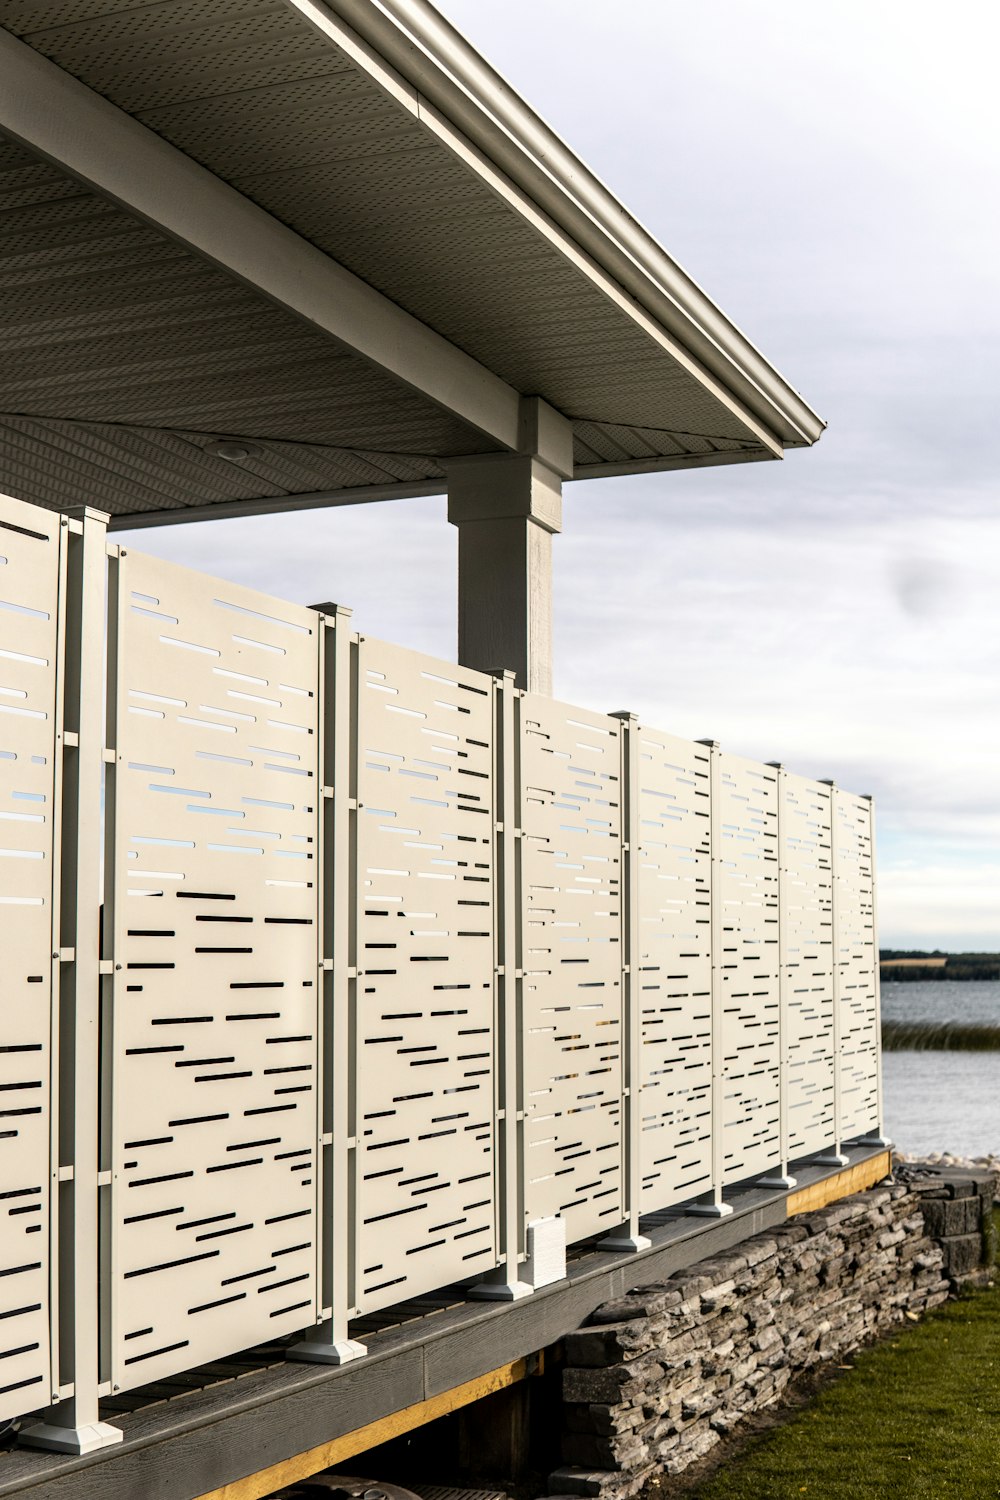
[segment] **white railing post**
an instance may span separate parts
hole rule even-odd
[[[839,1166],[847,1165],[848,1159],[841,1149],[842,1129],[842,1041],[841,1013],[843,988],[839,941],[839,904],[842,878],[838,868],[838,834],[837,789],[835,780],[823,778],[823,784],[830,786],[831,921],[832,942],[834,1090],[834,1137],[829,1150],[810,1159],[821,1165]]]
[[[322,1083],[320,1126],[321,1179],[319,1229],[323,1321],[287,1351],[290,1357],[310,1362],[342,1364],[366,1355],[367,1346],[349,1337],[349,1320],[356,1301],[356,1055],[354,1013],[356,1002],[356,926],[357,894],[354,881],[353,824],[356,817],[356,697],[352,653],[351,610],[335,604],[317,605],[323,625],[320,648],[320,771],[322,780],[319,857],[318,960],[322,983],[319,1053]]]
[[[790,986],[788,964],[789,892],[786,838],[787,811],[785,806],[786,786],[786,772],[780,762],[768,762],[776,772],[776,809],[778,876],[778,940],[779,962],[778,986],[779,1002],[779,1139],[780,1161],[778,1170],[758,1179],[759,1186],[787,1189],[796,1186],[796,1179],[788,1172],[789,1140],[788,1087],[789,1053],[789,1014]]]
[[[598,1242],[600,1249],[634,1251],[650,1248],[651,1240],[639,1232],[639,1208],[641,1193],[640,1135],[642,1085],[639,934],[639,789],[638,718],[626,711],[612,715],[620,720],[622,817],[621,900],[622,996],[622,1086],[624,1217],[621,1226]]]
[[[517,775],[519,698],[513,670],[503,670],[494,674],[495,900],[494,910],[496,1006],[495,1044],[498,1215],[500,1265],[497,1271],[472,1287],[470,1295],[481,1300],[513,1301],[531,1294],[534,1288],[520,1277],[520,1266],[526,1255],[524,1200],[524,1123],[521,1058],[521,974],[518,863],[518,812]]]
[[[723,1201],[722,1190],[724,1172],[723,1119],[725,1072],[723,1041],[724,1015],[721,890],[719,867],[721,855],[721,812],[722,798],[719,742],[709,739],[698,741],[710,750],[710,851],[711,973],[712,1046],[712,1093],[711,1188],[685,1209],[687,1213],[717,1217],[730,1214],[733,1208]]]
[[[888,1148],[894,1144],[885,1132],[882,1073],[880,978],[877,897],[875,811],[873,795],[865,794],[869,804],[872,918],[876,1041],[876,1070],[877,1126],[875,1131],[859,1140],[861,1145]]]
[[[100,1304],[100,1056],[102,789],[105,755],[105,618],[107,598],[107,515],[85,507],[67,521],[66,630],[63,731],[58,742],[63,755],[62,876],[59,949],[59,1088],[60,1102],[59,1329],[60,1387],[73,1389],[40,1423],[22,1430],[21,1441],[30,1446],[81,1455],[122,1441],[122,1430],[100,1420],[98,1404],[104,1385],[107,1350],[102,1350]]]

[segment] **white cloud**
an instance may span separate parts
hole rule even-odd
[[[882,868],[879,881],[879,923],[883,936],[883,945],[904,948],[938,948],[955,951],[996,951],[1000,932],[1000,862],[955,867],[930,865],[911,869]]]

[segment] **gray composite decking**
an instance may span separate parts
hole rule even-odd
[[[368,1345],[368,1357],[336,1368],[289,1362],[279,1344],[108,1403],[101,1415],[124,1428],[124,1443],[82,1457],[13,1449],[0,1453],[0,1497],[19,1495],[42,1500],[191,1500],[544,1349],[581,1325],[597,1306],[639,1284],[654,1282],[786,1221],[789,1192],[749,1185],[726,1196],[734,1212],[717,1220],[670,1212],[642,1221],[652,1248],[636,1255],[585,1249],[569,1263],[567,1278],[511,1305],[465,1300],[461,1288],[424,1300],[355,1330]],[[796,1166],[797,1192],[845,1169],[814,1164]],[[857,1145],[845,1148],[852,1168],[881,1155],[883,1148]]]

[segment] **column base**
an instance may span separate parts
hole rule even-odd
[[[758,1178],[755,1185],[759,1187],[772,1188],[786,1190],[797,1186],[797,1178],[787,1174],[779,1174]]]
[[[878,1135],[861,1137],[854,1143],[860,1146],[887,1149],[893,1148],[895,1144],[893,1140],[880,1134]]]
[[[527,1282],[520,1281],[510,1282],[484,1282],[477,1283],[470,1288],[467,1294],[470,1300],[509,1302],[519,1300],[533,1294],[535,1288]]]
[[[833,1152],[811,1157],[809,1161],[811,1165],[839,1167],[845,1166],[849,1164],[849,1158],[842,1153]]]
[[[287,1348],[285,1357],[297,1361],[336,1365],[342,1365],[366,1356],[368,1352],[367,1346],[355,1340],[347,1339],[324,1342],[305,1339]]]
[[[61,1426],[53,1423],[44,1422],[20,1429],[18,1440],[22,1446],[76,1455],[82,1455],[107,1447],[113,1446],[123,1441],[123,1431],[109,1423],[99,1422],[88,1423],[80,1427]]]
[[[635,1253],[651,1248],[652,1242],[649,1238],[640,1234],[632,1235],[624,1233],[613,1233],[597,1242],[596,1248],[600,1250]]]
[[[708,1203],[695,1203],[684,1207],[683,1212],[687,1215],[710,1217],[723,1217],[729,1215],[733,1212],[732,1206],[720,1200]]]

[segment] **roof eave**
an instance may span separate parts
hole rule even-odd
[[[351,486],[319,491],[217,501],[152,510],[113,513],[108,530],[115,532],[200,522],[279,514],[288,512],[437,496],[446,493],[446,480],[436,477],[410,482]],[[766,448],[733,452],[661,456],[638,459],[574,465],[573,481],[645,474],[774,460],[775,455]]]
[[[773,431],[785,447],[808,446],[818,440],[827,424],[585,165],[427,0],[325,0],[325,7],[348,25],[415,89],[455,125],[580,245],[631,297]],[[292,0],[300,9],[319,7],[319,0]]]

